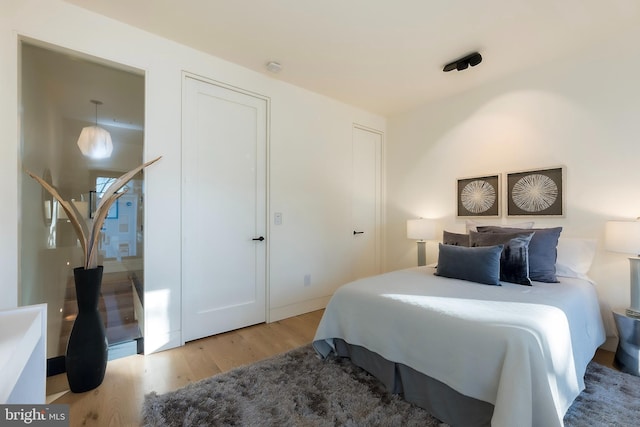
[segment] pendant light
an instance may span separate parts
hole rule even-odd
[[[77,144],[84,156],[94,159],[104,159],[110,157],[113,149],[112,141],[109,132],[104,129],[97,126],[98,109],[98,105],[102,105],[102,102],[98,100],[90,100],[91,103],[95,104],[95,126],[84,127],[81,132]]]

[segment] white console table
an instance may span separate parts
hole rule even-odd
[[[0,311],[0,404],[44,404],[46,397],[46,340],[47,304],[42,304],[35,305]]]

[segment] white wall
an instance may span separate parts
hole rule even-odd
[[[406,239],[405,222],[408,218],[438,218],[439,230],[464,232],[464,220],[456,218],[456,178],[467,177],[562,165],[566,166],[566,217],[551,219],[535,218],[536,226],[563,226],[563,236],[598,238],[599,245],[590,276],[598,282],[597,289],[604,306],[625,307],[629,302],[629,267],[625,255],[606,252],[603,248],[604,224],[609,219],[633,219],[640,215],[640,193],[637,184],[640,179],[640,88],[637,72],[640,67],[640,48],[637,43],[640,32],[636,31],[579,52],[568,58],[541,66],[468,92],[389,119],[389,143],[387,147],[387,200],[388,204],[387,249],[387,268],[391,270],[416,265],[416,243]],[[426,250],[431,261],[437,256],[437,244],[431,241]],[[495,222],[518,222],[518,218],[504,218]],[[606,307],[606,322],[612,321]],[[608,323],[608,333],[613,334],[612,324]]]
[[[146,171],[145,296],[145,345],[148,352],[180,344],[181,287],[180,282],[180,167],[182,72],[187,71],[271,97],[270,176],[269,220],[272,225],[273,212],[283,212],[283,226],[272,226],[269,234],[270,260],[269,276],[271,320],[322,307],[334,289],[349,278],[348,251],[350,226],[350,201],[347,190],[350,181],[352,124],[356,122],[385,132],[385,119],[254,72],[57,0],[4,0],[0,17],[0,127],[3,131],[0,141],[0,178],[3,183],[4,208],[0,210],[0,268],[2,273],[0,308],[9,308],[17,305],[19,252],[18,226],[20,219],[19,204],[20,146],[18,94],[18,39],[27,37],[146,71],[145,160],[161,155],[163,159]],[[311,286],[303,287],[304,274],[311,274]]]

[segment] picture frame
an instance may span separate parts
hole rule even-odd
[[[471,217],[497,218],[501,216],[501,174],[493,174],[491,175],[481,176],[457,179],[457,216],[466,218]]]
[[[561,166],[506,173],[505,198],[507,217],[528,217],[532,216],[555,217],[565,217],[565,182],[566,168]]]

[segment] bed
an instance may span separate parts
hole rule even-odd
[[[352,282],[341,287],[334,294],[326,308],[312,344],[321,358],[333,355],[348,357],[382,381],[390,392],[402,394],[405,399],[427,409],[439,419],[453,426],[562,426],[564,414],[584,387],[584,373],[596,350],[606,339],[596,292],[592,283],[580,273],[558,278],[559,283],[532,282],[530,287],[501,280],[494,286],[438,275],[435,267],[419,267],[396,271]]]

